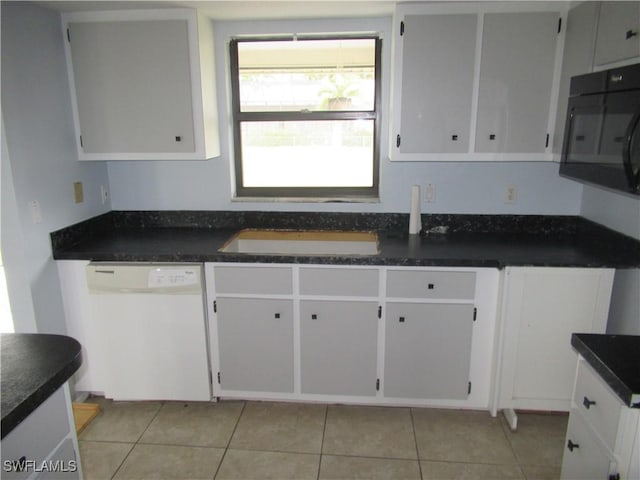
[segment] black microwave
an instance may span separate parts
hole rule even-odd
[[[640,195],[640,64],[629,66],[572,77],[565,128],[562,155],[559,174],[579,181]]]

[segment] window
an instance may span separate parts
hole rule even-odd
[[[307,197],[340,198],[378,197],[380,64],[380,40],[374,36],[342,37],[245,38],[232,40],[230,44],[232,100],[235,157],[236,193],[238,197]]]

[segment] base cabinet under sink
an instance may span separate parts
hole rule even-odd
[[[218,380],[221,387],[227,390],[260,392],[265,391],[293,393],[293,304],[292,300],[244,298],[219,298],[216,303],[218,321],[217,335],[220,354],[220,373]]]
[[[209,311],[210,342],[214,397],[277,400],[334,401],[349,403],[426,405],[489,409],[498,283],[498,271],[494,269],[278,264],[246,264],[212,263],[205,265]]]
[[[377,368],[378,303],[370,301],[305,300],[300,302],[300,345],[301,393],[333,395],[376,396]]]

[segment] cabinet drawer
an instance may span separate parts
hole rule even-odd
[[[608,447],[613,451],[615,444],[622,404],[616,396],[595,372],[582,360],[578,368],[577,381],[573,399],[577,409],[581,412],[583,416],[599,434]]]
[[[285,295],[292,294],[292,272],[290,267],[260,267],[216,266],[214,272],[216,293],[221,294],[227,293],[234,294],[276,294]]]
[[[439,299],[473,299],[475,295],[475,272],[416,271],[406,270],[401,271],[389,270],[387,274],[387,297],[412,298]]]
[[[358,296],[371,297],[377,297],[379,288],[378,280],[379,274],[377,269],[358,269],[336,268],[300,268],[300,293],[304,295]]]
[[[608,478],[611,460],[603,446],[598,440],[596,435],[592,433],[577,410],[574,407],[571,411],[565,441],[561,475],[561,479],[565,480],[570,479],[580,480],[591,479],[604,479]]]

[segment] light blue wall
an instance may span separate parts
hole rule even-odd
[[[2,253],[5,260],[8,288],[31,293],[37,331],[45,333],[64,333],[64,318],[57,271],[52,259],[49,232],[110,210],[110,205],[101,205],[100,184],[108,185],[107,166],[100,163],[79,163],[75,151],[71,107],[63,45],[63,38],[59,13],[28,2],[1,2],[2,119],[7,141],[3,148],[2,230],[3,234]],[[12,309],[17,331],[33,331],[33,325],[25,309],[15,303],[16,297],[12,296]],[[85,202],[80,204],[73,203],[73,184],[76,180],[84,183]],[[42,214],[42,223],[32,223],[29,204],[33,199],[39,202]],[[14,205],[14,217],[5,217],[5,203]],[[5,242],[9,219],[13,242]],[[13,188],[5,188],[4,182],[10,180]],[[10,167],[10,175],[3,174]]]
[[[585,185],[582,200],[581,215],[591,220],[634,238],[640,241],[640,197],[618,193],[603,189]],[[607,328],[607,333],[640,335],[640,269],[626,269],[616,271]]]
[[[617,193],[606,189],[589,186],[584,186],[581,204],[580,214],[586,218],[631,237],[640,240],[640,196],[622,193]]]
[[[372,19],[248,22],[214,22],[219,114],[220,124],[228,130],[221,132],[221,157],[203,162],[108,162],[113,208],[125,210],[148,209],[244,210],[408,212],[411,185],[432,183],[436,185],[436,203],[422,203],[423,213],[528,214],[575,215],[579,213],[582,189],[581,185],[559,177],[557,163],[425,163],[391,162],[387,159],[391,84],[391,18],[376,18]],[[382,125],[380,185],[380,203],[298,203],[242,202],[232,201],[232,163],[229,136],[227,43],[230,36],[239,34],[321,32],[330,31],[379,31],[383,40],[382,79]],[[512,205],[503,202],[506,185],[516,185],[518,189],[518,202]]]

